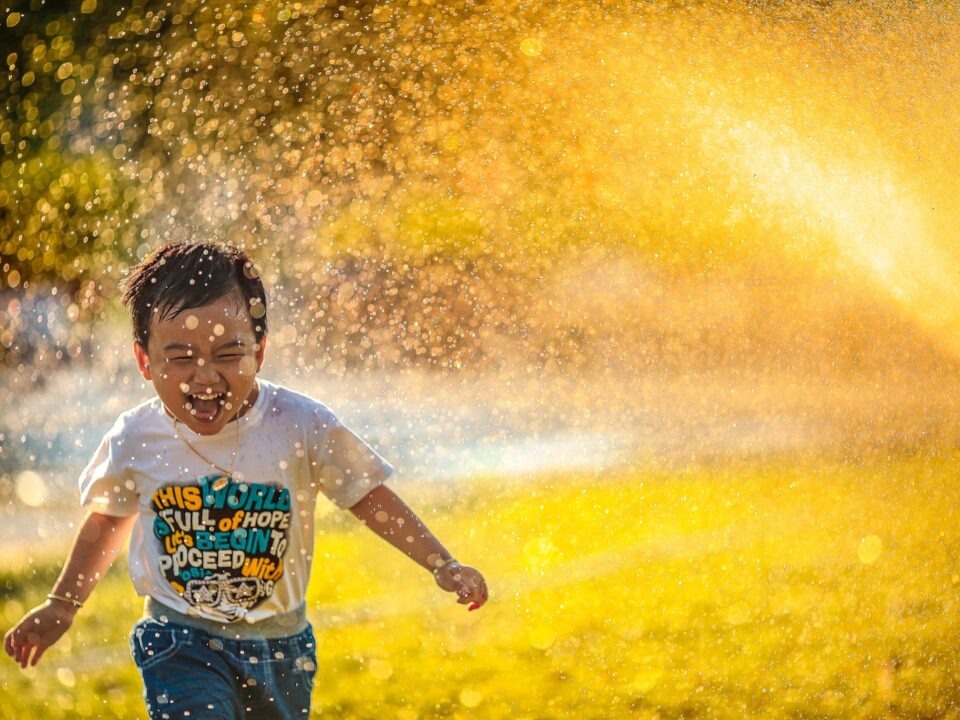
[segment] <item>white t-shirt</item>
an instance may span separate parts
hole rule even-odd
[[[158,397],[120,415],[79,477],[81,505],[93,511],[114,516],[138,515],[130,539],[129,572],[138,595],[148,595],[178,612],[219,622],[245,620],[251,623],[297,609],[304,600],[313,558],[315,502],[320,491],[342,510],[354,505],[392,474],[393,468],[321,403],[278,385],[258,379],[260,391],[254,406],[240,418],[239,443],[233,477],[222,489],[214,489],[216,479],[224,475],[192,451],[177,434]],[[232,422],[216,435],[201,436],[180,423],[180,431],[200,454],[229,469],[236,445],[237,429]]]

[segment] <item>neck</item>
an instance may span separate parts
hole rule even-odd
[[[241,405],[240,409],[238,411],[227,423],[237,420],[241,417],[246,414],[249,409],[251,409],[258,399],[260,390],[259,385],[259,381],[255,381],[254,387],[252,391],[245,401]]]

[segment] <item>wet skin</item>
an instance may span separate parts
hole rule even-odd
[[[256,375],[264,362],[265,338],[257,345],[253,329],[254,321],[240,292],[232,292],[205,306],[184,311],[174,317],[152,319],[147,349],[135,342],[134,350],[139,368],[144,378],[152,382],[157,394],[168,410],[185,425],[198,434],[211,435],[218,433],[232,420],[240,416],[256,401],[258,394]]]

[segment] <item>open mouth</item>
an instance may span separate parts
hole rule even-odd
[[[186,394],[187,401],[185,405],[187,409],[194,418],[202,422],[212,422],[216,420],[221,412],[227,400],[227,393],[198,393],[198,394]]]

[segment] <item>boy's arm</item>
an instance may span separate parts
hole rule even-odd
[[[31,610],[4,637],[4,649],[23,668],[36,665],[45,650],[56,642],[68,629],[78,608],[69,599],[82,604],[108,569],[127,538],[136,516],[116,517],[90,511],[82,522],[61,573],[50,593],[69,600],[49,599]]]
[[[488,595],[486,584],[481,574],[474,568],[460,565],[405,503],[387,486],[380,484],[355,505],[349,508],[350,512],[382,538],[403,552],[420,565],[433,573],[438,585],[445,590],[458,592],[460,604],[472,602],[471,611],[486,603]]]

